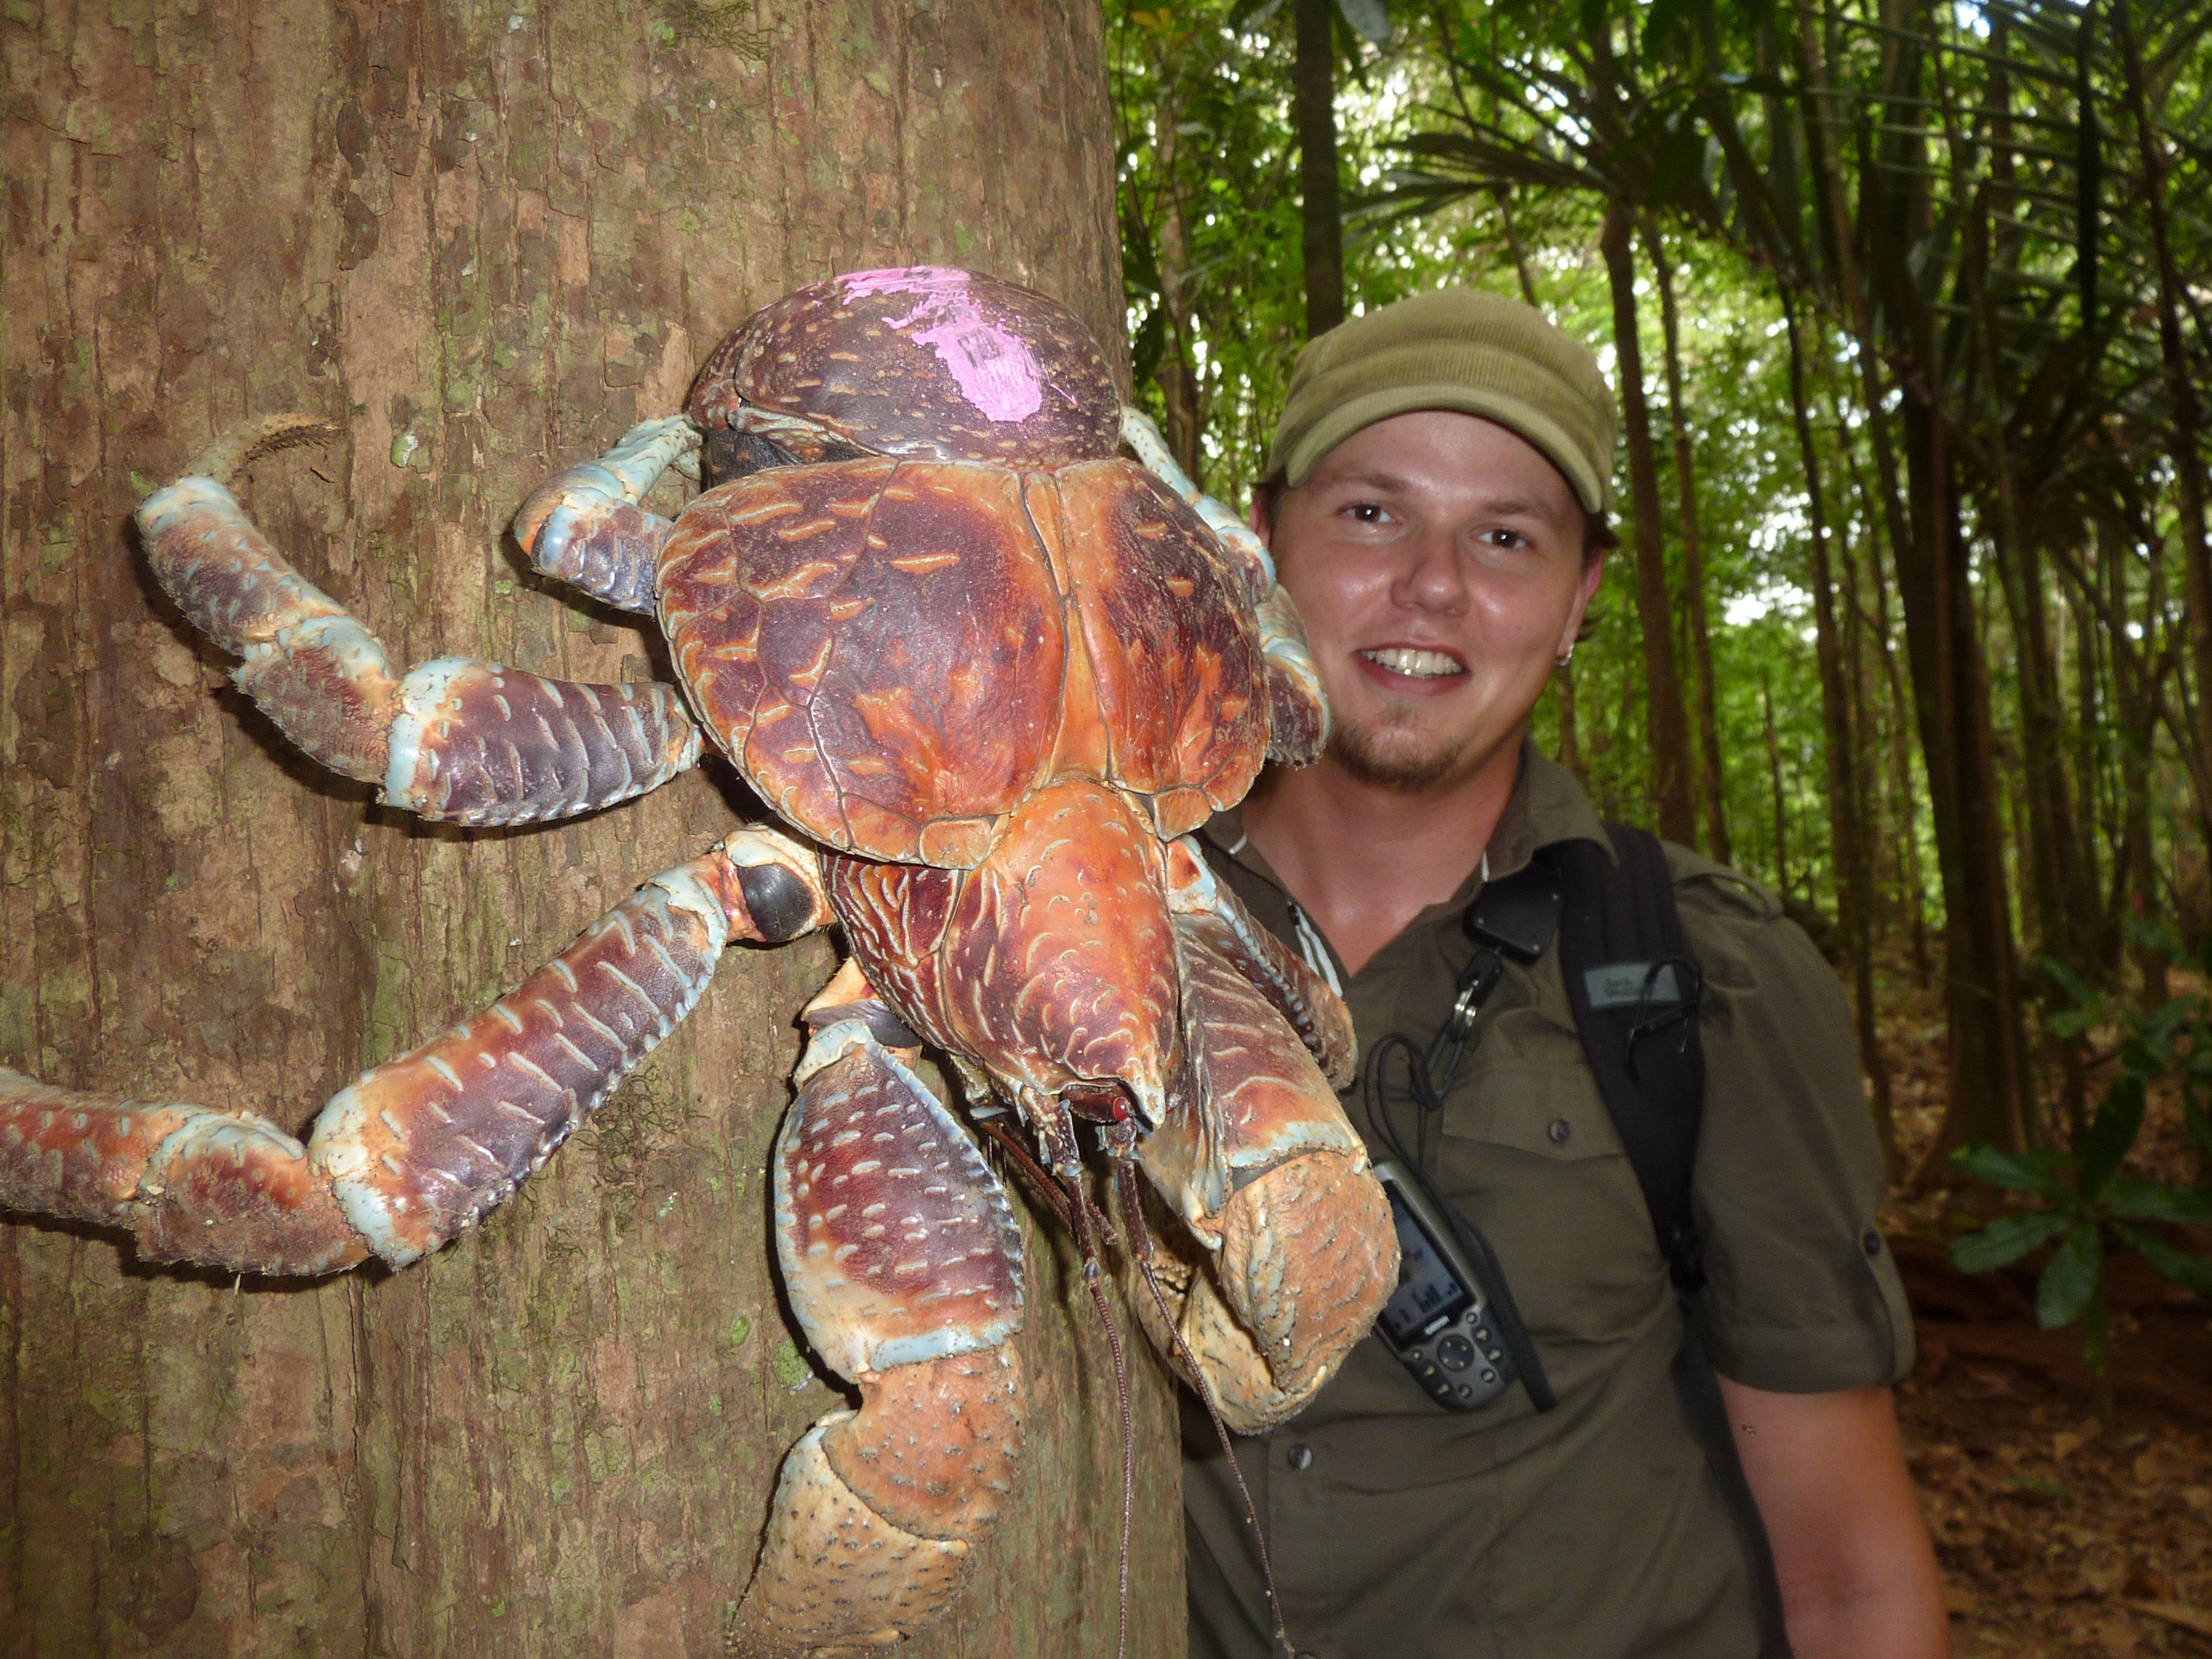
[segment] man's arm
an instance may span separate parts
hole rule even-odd
[[[1720,1378],[1735,1445],[1771,1542],[1796,1659],[1948,1659],[1951,1649],[1940,1575],[1905,1466],[1890,1389],[1878,1385],[1807,1395],[1769,1392]]]

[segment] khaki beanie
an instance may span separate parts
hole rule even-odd
[[[1492,419],[1532,443],[1559,469],[1587,514],[1610,513],[1616,415],[1613,396],[1591,352],[1527,305],[1468,289],[1444,289],[1395,303],[1347,321],[1309,343],[1297,362],[1268,465],[1268,476],[1299,486],[1328,452],[1364,427],[1396,415],[1426,409],[1455,410]]]

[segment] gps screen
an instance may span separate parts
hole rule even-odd
[[[1455,1316],[1472,1299],[1437,1255],[1428,1237],[1401,1199],[1393,1183],[1383,1183],[1389,1197],[1401,1249],[1400,1277],[1395,1290],[1382,1312],[1379,1323],[1390,1341],[1401,1346],[1409,1345],[1437,1318]]]

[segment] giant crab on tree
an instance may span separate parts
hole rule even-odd
[[[375,638],[295,570],[247,520],[226,483],[255,453],[331,433],[308,416],[275,416],[226,434],[137,514],[153,571],[192,623],[240,659],[236,682],[305,752],[425,818],[507,825],[587,812],[657,787],[717,746],[790,830],[753,824],[647,884],[488,1009],[337,1091],[301,1143],[259,1115],[70,1092],[0,1071],[0,1206],[128,1228],[145,1257],[283,1277],[416,1261],[502,1203],[694,1006],[729,940],[777,944],[835,925],[850,955],[804,1015],[811,1033],[774,1158],[774,1233],[785,1287],[809,1343],[863,1401],[823,1419],[788,1455],[738,1632],[761,1651],[893,1642],[945,1604],[1008,1489],[1022,1437],[1022,1248],[1006,1195],[974,1137],[910,1069],[925,1044],[951,1060],[975,1123],[1028,1170],[1081,1241],[1090,1274],[1112,1226],[1085,1181],[1085,1150],[1103,1152],[1124,1240],[1153,1286],[1145,1324],[1240,1430],[1265,1428],[1298,1410],[1365,1329],[1395,1277],[1389,1210],[1334,1095],[1354,1058],[1344,1006],[1212,879],[1189,833],[1244,794],[1264,759],[1310,760],[1328,720],[1294,614],[1256,538],[1185,480],[1143,416],[1121,409],[1103,353],[1073,313],[1036,293],[967,271],[918,268],[856,273],[801,289],[754,314],[708,360],[683,415],[649,422],[532,494],[514,525],[535,566],[617,607],[658,614],[682,685],[583,685],[452,658],[396,674]],[[641,504],[672,465],[707,485],[672,523]],[[1171,1217],[1154,1249],[1135,1171]]]

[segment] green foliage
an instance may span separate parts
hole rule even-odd
[[[2212,385],[2212,314],[2193,276],[2212,265],[2212,9],[2007,0],[1963,9],[1827,0],[1437,0],[1389,9],[1389,33],[1355,27],[1364,8],[1339,3],[1338,76],[1346,301],[1354,313],[1448,282],[1531,300],[1613,368],[1611,312],[1596,234],[1607,203],[1636,216],[1641,327],[1680,659],[1692,659],[1683,544],[1694,528],[1703,557],[1721,803],[1733,863],[1823,910],[1842,908],[1832,855],[1826,720],[1814,658],[1811,494],[1793,431],[1780,298],[1789,293],[1802,330],[1845,684],[1877,938],[1941,952],[1947,896],[1994,865],[2008,893],[2006,927],[2071,976],[2043,1031],[2062,1045],[2087,998],[2154,967],[2152,932],[2201,942],[2212,929],[2212,749],[2201,738],[2208,670],[2192,654],[2185,532],[2142,134],[2166,156],[2161,194],[2181,288],[2176,347],[2198,386]],[[1279,0],[1109,0],[1133,389],[1207,488],[1237,506],[1258,477],[1304,328],[1297,136],[1291,117],[1291,8]],[[1536,740],[1571,756],[1608,816],[1652,817],[1641,630],[1622,553],[1573,667],[1572,727],[1558,697],[1539,706]],[[1957,775],[1937,726],[1963,687],[1989,708],[1994,794],[1976,845],[1938,817],[1929,780]],[[1929,477],[1913,435],[1934,430],[1966,554],[1942,589],[1965,621],[1939,639],[1928,575]],[[1679,409],[1668,398],[1651,245],[1664,252],[1680,311]],[[1680,521],[1673,429],[1679,420],[1696,475],[1695,523]],[[2142,61],[2140,122],[2122,21]]]
[[[2006,1152],[1984,1145],[1961,1148],[1952,1155],[1953,1164],[1975,1180],[2041,1200],[2035,1209],[2003,1217],[1953,1242],[1952,1260],[1963,1272],[1985,1273],[2006,1267],[2054,1239],[2060,1240],[2039,1279],[2036,1304],[2039,1323],[2049,1329],[2084,1322],[2086,1355],[2099,1376],[2106,1375],[2107,1336],[2105,1267],[2108,1245],[2116,1242],[2138,1251],[2161,1274],[2212,1301],[2212,1259],[2198,1256],[2142,1224],[2212,1224],[2212,1182],[2183,1187],[2145,1178],[2123,1168],[2141,1133],[2153,1085],[2169,1079],[2179,1088],[2190,1133],[2212,1161],[2212,995],[2193,994],[2175,998],[2150,1013],[2120,1016],[2119,1073],[2069,1152]],[[2075,1006],[2054,1016],[2051,1024],[2072,1036],[2087,1035],[2116,1017],[2111,1006],[2061,967],[2047,964],[2077,996]],[[2212,973],[2212,948],[2197,965]]]

